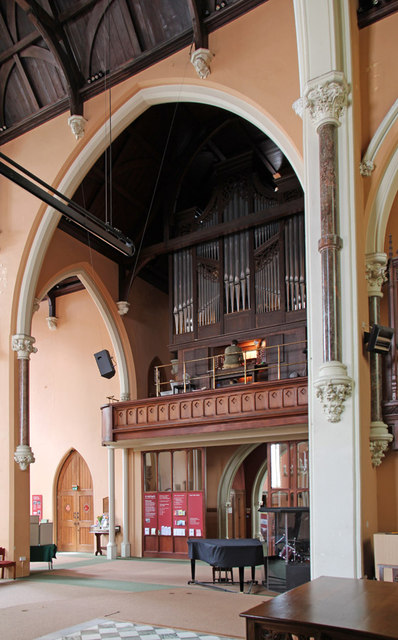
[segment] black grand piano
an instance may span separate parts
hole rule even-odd
[[[256,539],[216,539],[188,538],[188,553],[191,560],[191,583],[195,582],[195,560],[201,560],[216,568],[223,569],[239,568],[239,575],[240,591],[243,592],[244,576],[244,566],[251,567],[252,573],[252,581],[254,581],[255,575],[255,567],[259,565],[263,565],[266,572],[266,560],[264,556],[263,543]]]

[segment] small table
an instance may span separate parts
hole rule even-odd
[[[243,592],[244,574],[244,567],[249,566],[252,570],[252,581],[254,581],[255,573],[255,567],[263,564],[266,571],[263,549],[263,545],[258,539],[200,539],[190,538],[188,541],[188,553],[191,560],[191,582],[195,582],[195,560],[198,559],[206,562],[212,566],[221,569],[231,569],[234,567],[239,567],[239,573],[240,591]]]
[[[101,536],[104,534],[109,536],[109,528],[102,528],[94,526],[91,526],[89,531],[95,535],[96,539],[96,547],[95,556],[99,555],[103,555],[102,550],[107,548],[105,546],[101,546]],[[119,533],[121,529],[120,525],[115,525],[115,534]]]
[[[324,638],[328,640],[345,640],[349,638],[365,640],[396,640],[398,636],[398,584],[371,580],[327,577],[321,577],[293,589],[253,608],[239,615],[246,618],[246,640],[258,640],[267,638],[296,636],[304,640],[311,638]]]
[[[57,546],[54,544],[47,544],[45,545],[38,545],[30,546],[30,562],[48,562],[48,569],[53,569],[53,558],[56,558]]]

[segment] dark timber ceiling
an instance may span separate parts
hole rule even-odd
[[[72,114],[83,115],[86,100],[182,48],[193,44],[197,47],[207,46],[209,33],[267,0],[0,0],[0,144],[60,113],[69,110]]]
[[[202,233],[201,215],[220,179],[220,172],[232,174],[236,180],[245,170],[257,174],[272,199],[277,202],[302,196],[300,186],[292,167],[276,144],[262,132],[245,120],[225,110],[202,104],[180,102],[153,106],[147,110],[120,134],[88,173],[73,196],[73,200],[103,221],[111,224],[133,240],[139,254],[137,263],[139,270],[145,263],[145,269],[141,275],[163,290],[167,291],[167,254],[169,250],[183,246],[184,241],[175,230],[175,216],[186,210],[191,232]],[[113,253],[105,245],[99,249],[128,270],[136,263],[137,255],[127,259]],[[61,228],[87,244],[88,238],[80,228],[63,219],[60,224]],[[90,245],[97,248],[94,242],[90,237]]]

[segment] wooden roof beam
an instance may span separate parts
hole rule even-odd
[[[70,110],[72,115],[83,115],[83,103],[78,90],[83,86],[84,81],[76,63],[74,55],[71,50],[70,45],[61,24],[50,15],[38,4],[36,0],[16,0],[17,3],[37,29],[48,46],[64,76],[67,86],[70,104]]]
[[[200,0],[187,0],[187,3],[191,18],[193,27],[195,49],[203,48],[208,49],[208,35],[206,27],[201,17],[202,10],[201,9],[201,4]]]

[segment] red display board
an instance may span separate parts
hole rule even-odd
[[[158,529],[161,536],[168,536],[172,535],[172,496],[171,492],[160,492],[157,494],[158,498]]]
[[[188,536],[193,537],[203,537],[204,533],[203,506],[203,493],[199,492],[189,492],[187,498],[188,496]]]
[[[187,493],[173,493],[173,536],[187,536]]]
[[[35,494],[36,495],[32,495],[32,515],[36,515],[39,516],[39,521],[43,516],[43,494],[39,495]]]
[[[157,493],[144,493],[144,535],[157,535]]]

